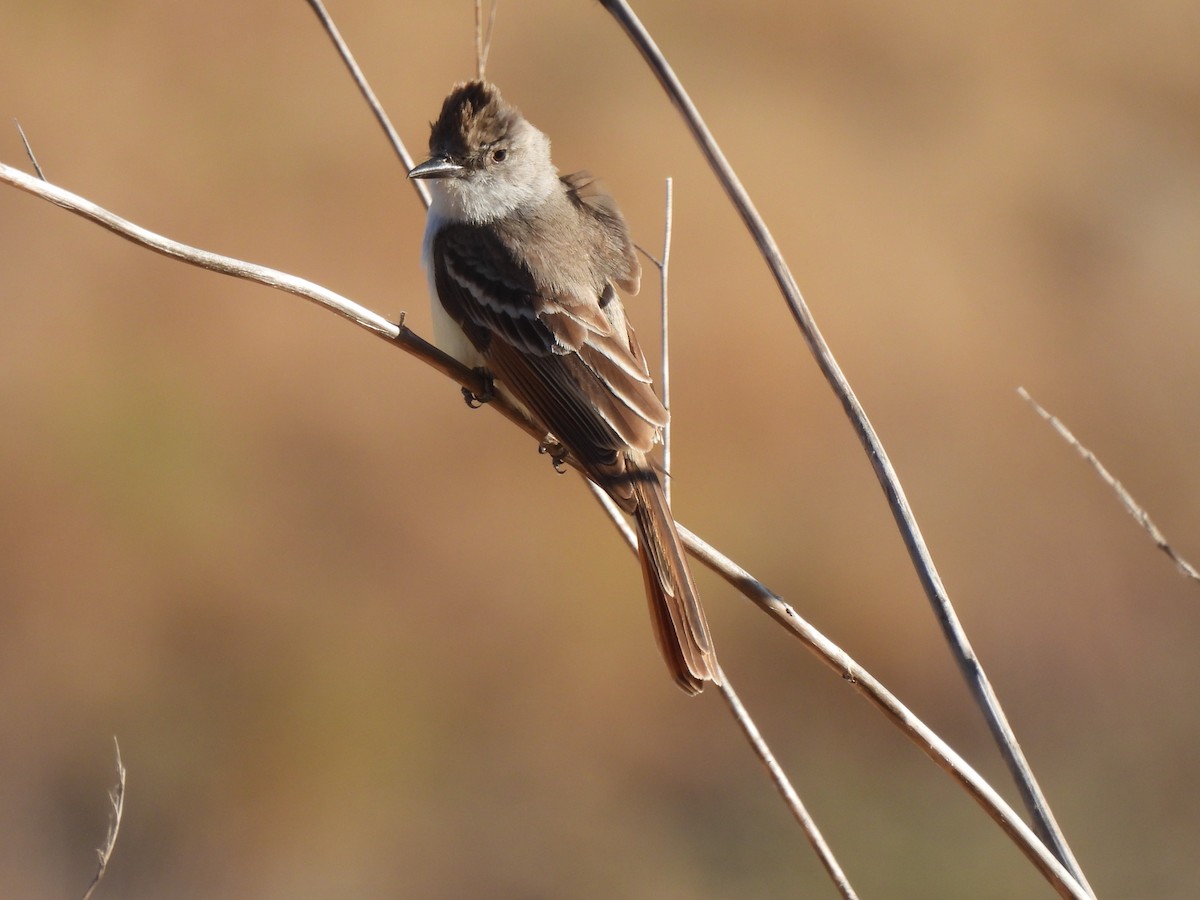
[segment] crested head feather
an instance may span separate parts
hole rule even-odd
[[[432,152],[446,154],[465,166],[477,161],[478,152],[510,137],[523,120],[518,110],[504,102],[498,89],[489,82],[473,80],[457,84],[445,99],[438,119],[431,124],[430,148]]]

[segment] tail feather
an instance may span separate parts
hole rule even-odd
[[[699,693],[707,680],[720,684],[720,675],[706,619],[661,482],[652,470],[642,469],[633,483],[636,503],[634,513],[639,539],[639,552],[655,635],[664,658],[677,684],[689,694]]]

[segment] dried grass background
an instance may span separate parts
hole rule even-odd
[[[28,196],[1,190],[0,208],[0,895],[78,896],[104,834],[115,733],[130,775],[121,840],[97,897],[764,897],[833,892],[714,697],[686,702],[666,679],[649,634],[637,567],[575,477],[555,478],[532,444],[491,412],[469,413],[447,381],[309,304],[155,258]],[[1200,596],[1147,541],[1111,496],[1014,393],[1022,383],[1106,461],[1186,556],[1200,557],[1200,353],[1200,77],[1196,4],[861,3],[638,4],[776,234],[820,323],[891,453],[950,591],[1076,854],[1100,896],[1185,897],[1197,882]],[[557,165],[602,174],[645,245],[659,242],[664,177],[675,177],[676,219],[672,265],[675,507],[680,519],[754,572],[860,659],[1012,797],[987,736],[944,649],[869,469],[738,223],[633,50],[595,4],[529,1],[502,6],[488,74],[554,142]],[[296,4],[0,3],[0,116],[20,119],[49,178],[173,238],[308,276],[427,333],[421,209],[306,7]],[[727,668],[863,896],[1008,898],[1050,894],[1021,856],[947,779],[760,614],[703,573],[701,588]],[[468,5],[361,2],[331,9],[414,153],[450,84],[473,71]],[[630,306],[646,342],[657,314],[650,289]],[[23,163],[17,132],[0,129],[0,159]]]

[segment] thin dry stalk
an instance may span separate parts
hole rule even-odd
[[[398,156],[405,172],[411,171],[415,164],[374,92],[370,87],[362,71],[321,0],[307,0],[333,43],[368,105]],[[430,203],[430,195],[427,185],[418,179],[411,179],[410,182],[427,209]]]
[[[1134,499],[1125,487],[1108,470],[1094,453],[1080,443],[1062,421],[1042,407],[1023,387],[1018,387],[1018,394],[1028,403],[1041,418],[1048,422],[1066,443],[1077,451],[1082,458],[1090,464],[1100,478],[1115,494],[1127,511],[1149,535],[1157,547],[1171,559],[1182,574],[1194,580],[1200,581],[1200,574],[1188,561],[1178,554],[1144,509]]]
[[[110,813],[109,823],[104,845],[96,851],[98,856],[98,866],[94,877],[83,895],[81,900],[89,900],[105,874],[113,853],[121,824],[126,786],[126,770],[123,764],[117,740],[114,736],[118,782],[109,792]]]
[[[660,271],[660,345],[661,375],[659,382],[662,404],[669,414],[671,407],[669,325],[669,269],[673,221],[673,183],[669,176],[665,183],[663,252],[660,259],[638,244],[634,247]],[[662,442],[662,466],[664,478],[664,489],[669,504],[671,496],[671,421],[669,416],[663,429]]]
[[[13,121],[23,144],[25,151],[39,178],[45,180],[45,175],[35,156],[31,146],[22,127],[15,118]]]
[[[601,0],[644,58],[687,125],[693,137],[760,250],[771,271],[816,362],[844,408],[875,471],[919,579],[963,675],[983,715],[1041,837],[1086,889],[1087,883],[1020,748],[1014,732],[952,606],[895,471],[862,406],[829,349],[777,245],[755,207],[669,63],[625,0]]]
[[[487,60],[490,52],[496,19],[498,2],[495,0],[491,3],[486,31],[483,25],[482,0],[475,0],[474,6],[475,12],[475,47],[477,78],[481,80],[485,79]]]
[[[795,791],[750,717],[737,697],[727,676],[722,671],[718,688],[751,746],[766,768],[772,780],[815,850],[822,865],[842,897],[848,900],[855,900],[856,894],[816,824]]]
[[[669,274],[673,217],[673,183],[671,178],[667,178],[665,187],[664,236],[662,259],[658,266],[660,271],[661,301],[660,333],[662,369],[660,382],[663,404],[669,415],[671,408],[669,322]],[[664,489],[669,504],[671,498],[672,480],[671,453],[671,420],[669,416],[663,430],[663,455]]]

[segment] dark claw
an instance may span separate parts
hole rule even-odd
[[[547,436],[539,445],[539,453],[550,455],[553,467],[560,475],[566,472],[565,461],[569,454],[565,447],[551,436]]]
[[[491,375],[484,368],[477,368],[473,371],[480,376],[484,383],[484,391],[479,396],[468,388],[461,389],[465,401],[469,408],[476,409],[489,402],[495,397],[494,383]]]

